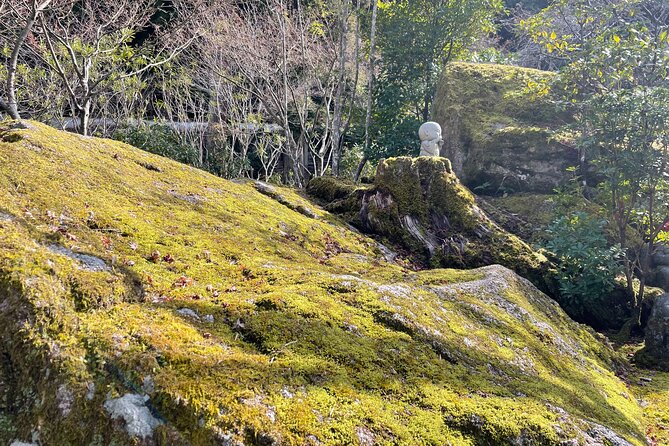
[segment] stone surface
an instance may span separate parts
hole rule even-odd
[[[442,138],[442,130],[440,125],[435,122],[427,122],[422,124],[418,132],[421,143],[420,156],[440,156],[441,148],[444,142]]]
[[[111,270],[103,260],[97,257],[91,255],[76,253],[69,249],[59,245],[52,244],[47,247],[51,252],[68,257],[78,262],[78,267],[85,270],[96,272],[110,271]]]
[[[645,353],[663,362],[669,362],[669,292],[656,299],[646,328],[645,345]]]
[[[669,266],[669,246],[664,245],[656,246],[656,250],[652,257],[654,265],[659,266]]]
[[[126,394],[122,397],[108,400],[103,404],[105,409],[113,419],[122,419],[125,423],[125,428],[129,435],[133,437],[138,437],[143,439],[151,437],[155,428],[162,424],[158,419],[153,416],[146,405],[147,397],[136,394]]]
[[[199,322],[201,319],[199,315],[194,311],[188,308],[181,308],[177,310],[177,314],[178,313],[183,316]]]
[[[655,279],[653,285],[663,289],[669,291],[669,266],[662,265],[656,268],[655,273]]]
[[[568,145],[554,140],[554,131],[567,121],[568,117],[561,116],[545,96],[534,95],[527,91],[529,84],[540,85],[550,79],[551,73],[515,67],[484,64],[453,63],[448,65],[438,85],[432,117],[443,127],[445,144],[440,154],[452,160],[454,171],[464,183],[477,193],[498,194],[517,192],[551,192],[566,176],[566,168],[578,163],[577,152]]]

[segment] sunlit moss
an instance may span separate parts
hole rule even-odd
[[[565,439],[583,439],[590,422],[604,424],[635,445],[644,444],[641,408],[624,384],[612,373],[617,355],[589,331],[569,320],[554,302],[501,266],[470,271],[444,270],[415,272],[385,261],[375,242],[353,231],[291,190],[277,189],[283,203],[258,192],[254,183],[236,184],[119,143],[63,133],[32,122],[27,130],[13,129],[4,122],[0,135],[0,327],[2,336],[0,378],[0,443],[29,439],[37,431],[42,445],[141,444],[126,437],[120,423],[112,421],[101,407],[106,398],[129,393],[147,393],[151,409],[165,424],[154,433],[159,444],[211,445],[235,439],[250,444],[357,444],[370,439],[381,445],[506,444],[523,439],[528,444],[558,444]],[[81,261],[61,254],[54,245],[104,260],[105,269],[89,272]],[[293,208],[313,208],[313,216]]]

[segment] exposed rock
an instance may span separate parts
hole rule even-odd
[[[111,271],[111,268],[101,259],[91,255],[76,253],[69,249],[59,245],[52,244],[47,247],[53,253],[65,256],[77,261],[79,267],[85,270],[96,272]]]
[[[665,245],[658,245],[652,257],[652,261],[655,268],[654,271],[654,276],[651,284],[658,287],[666,291],[669,291],[669,246]]]
[[[125,428],[129,435],[133,437],[138,437],[143,439],[151,437],[155,428],[163,423],[153,416],[146,405],[146,401],[148,401],[148,397],[135,394],[126,394],[119,398],[107,400],[104,404],[105,409],[113,419],[122,419],[125,423]]]
[[[57,404],[62,416],[67,417],[71,413],[72,407],[74,400],[74,396],[71,390],[68,389],[66,385],[62,385],[58,387],[56,396],[56,400]]]
[[[375,434],[368,428],[364,426],[360,426],[356,428],[356,432],[358,437],[359,443],[360,446],[372,446],[376,444]]]
[[[193,310],[188,308],[181,308],[177,310],[177,314],[178,313],[183,316],[199,322],[201,319],[199,315]]]
[[[653,283],[656,286],[665,290],[669,290],[669,266],[665,265],[659,265],[655,270],[655,277]]]
[[[452,63],[447,66],[438,85],[432,117],[444,128],[444,145],[441,154],[452,160],[454,170],[463,182],[474,191],[495,194],[520,191],[551,192],[566,176],[566,168],[578,163],[576,150],[555,140],[553,130],[568,118],[559,114],[546,97],[526,92],[530,84],[540,86],[551,79],[551,73],[517,67],[483,64]]]
[[[669,293],[666,293],[656,299],[653,306],[650,317],[645,329],[645,347],[637,356],[638,360],[643,363],[647,363],[662,369],[669,370]]]
[[[660,245],[656,247],[656,250],[652,257],[653,263],[658,266],[669,266],[669,246],[665,245]]]

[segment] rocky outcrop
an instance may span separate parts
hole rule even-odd
[[[596,333],[570,320],[557,304],[526,280],[499,264],[473,270],[438,269],[417,271],[386,259],[376,243],[289,189],[250,183],[236,184],[116,142],[68,134],[34,123],[31,129],[13,130],[0,124],[0,416],[0,445],[247,445],[436,444],[475,445],[645,444],[642,410],[627,385],[617,377],[621,359]],[[479,218],[467,191],[459,185],[443,159],[424,164],[403,160],[385,165],[375,192],[382,201],[401,192],[393,173],[406,172],[407,198],[395,199],[386,211],[411,218],[417,228],[443,236],[454,230],[497,231]],[[518,257],[527,250],[504,251],[507,241],[496,249]],[[390,222],[371,209],[374,198],[368,196],[369,215]]]
[[[653,285],[663,289],[669,292],[669,246],[663,245],[658,245],[652,257],[653,264],[655,268],[655,272],[654,276]]]
[[[473,268],[497,263],[505,266],[528,278],[543,290],[550,292],[555,290],[549,270],[551,266],[544,256],[533,251],[531,247],[518,238],[496,225],[477,205],[473,194],[461,184],[454,172],[448,159],[435,157],[401,157],[383,160],[379,163],[373,187],[354,190],[328,205],[328,209],[342,214],[364,232],[377,235],[391,244],[398,245],[415,256],[424,264],[433,267]],[[331,187],[332,179],[315,179],[308,190],[325,198],[334,197],[330,190],[344,191],[344,187]]]
[[[641,363],[661,369],[665,370],[669,370],[669,292],[655,299],[649,319],[645,329],[645,345],[643,350],[637,354],[637,360]]]
[[[557,112],[545,92],[551,73],[517,67],[481,64],[451,63],[445,70],[439,83],[435,98],[432,118],[442,126],[444,134],[444,146],[441,154],[451,160],[455,172],[468,187],[478,193],[495,194],[514,192],[550,192],[566,177],[566,167],[578,165],[578,158],[575,150],[555,139],[554,131],[568,120],[568,116]]]

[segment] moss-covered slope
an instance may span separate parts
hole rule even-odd
[[[565,124],[567,117],[558,113],[545,94],[551,73],[516,67],[486,64],[453,63],[448,65],[439,82],[433,109],[433,119],[442,125],[445,143],[441,154],[451,159],[455,171],[464,183],[478,193],[541,192],[551,192],[564,177],[566,168],[578,163],[576,151],[554,140],[554,130]]]
[[[496,266],[470,271],[440,270],[413,272],[386,262],[374,242],[350,230],[291,191],[232,183],[119,143],[62,133],[32,122],[24,129],[4,122],[0,136],[0,445],[18,441],[47,445],[191,444],[196,445],[349,445],[644,444],[641,408],[615,372],[615,354],[591,332],[569,320],[554,302],[507,269]]]

